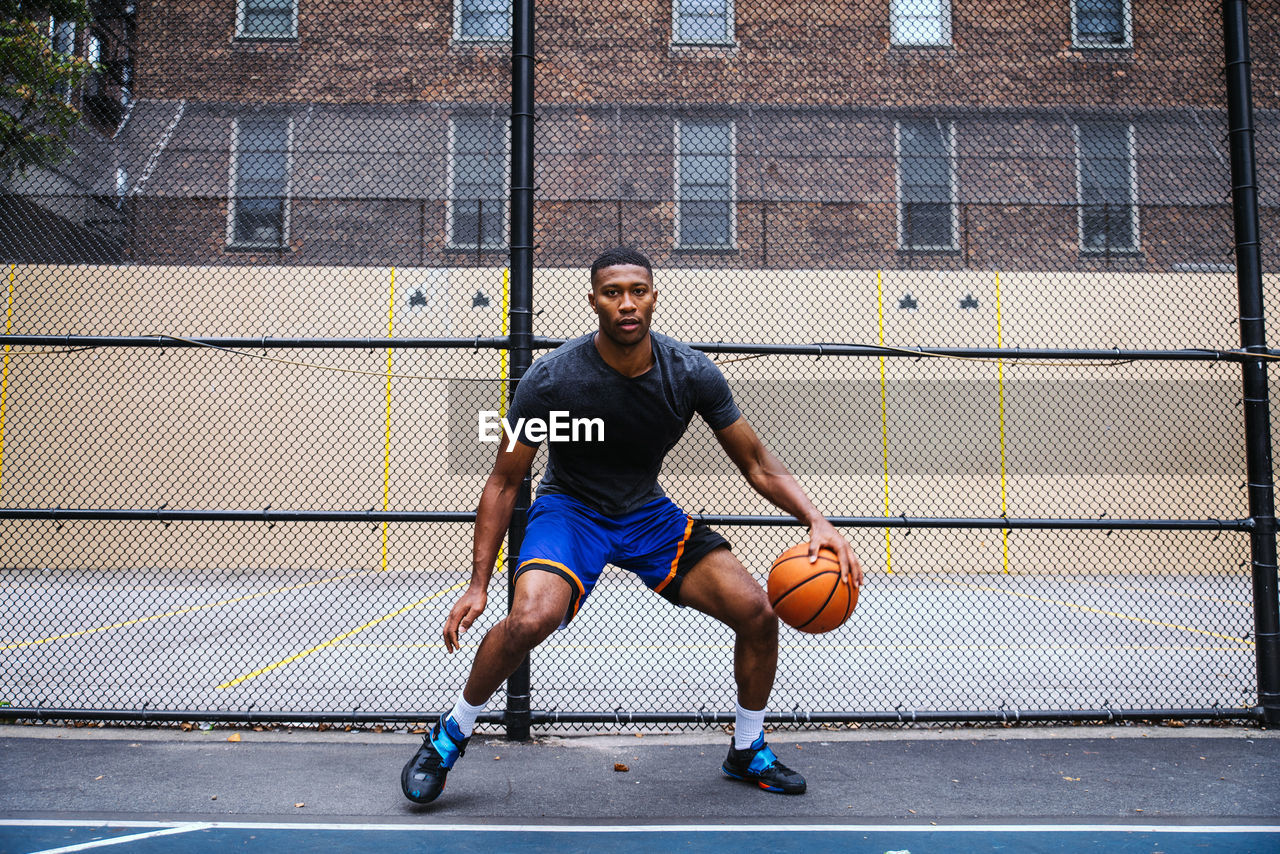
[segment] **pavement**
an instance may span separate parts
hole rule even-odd
[[[877,728],[772,732],[768,741],[782,760],[808,777],[808,794],[782,797],[724,778],[718,772],[729,738],[719,731],[669,734],[544,736],[522,744],[479,733],[455,769],[441,798],[430,806],[413,805],[399,790],[399,770],[420,743],[420,736],[402,732],[223,729],[117,728],[1,725],[0,823],[13,819],[432,823],[475,824],[684,824],[776,822],[910,826],[965,823],[1280,825],[1280,731],[1254,727],[1170,726]]]

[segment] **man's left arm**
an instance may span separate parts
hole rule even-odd
[[[820,548],[829,548],[835,552],[840,562],[842,578],[850,579],[857,588],[863,584],[863,568],[847,542],[815,507],[794,477],[782,462],[766,448],[744,417],[740,417],[730,425],[714,432],[717,440],[754,489],[772,503],[794,516],[809,528],[809,561],[815,562]]]

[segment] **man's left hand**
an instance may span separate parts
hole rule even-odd
[[[824,548],[830,549],[836,553],[841,569],[841,580],[847,582],[851,581],[855,588],[862,588],[864,577],[863,567],[848,543],[824,517],[811,524],[809,531],[809,557],[810,563],[816,562],[819,551]]]

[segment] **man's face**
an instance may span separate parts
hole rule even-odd
[[[620,346],[631,346],[643,341],[648,334],[657,296],[650,272],[639,265],[618,265],[600,269],[594,277],[592,290],[588,297],[590,305],[598,316],[600,332]]]

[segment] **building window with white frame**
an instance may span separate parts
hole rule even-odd
[[[1075,125],[1079,241],[1082,252],[1091,253],[1126,252],[1136,251],[1139,247],[1135,160],[1133,153],[1133,129],[1131,124],[1111,122],[1083,122]]]
[[[455,0],[454,11],[454,39],[466,41],[485,41],[506,42],[511,40],[512,10],[511,0]]]
[[[297,21],[298,9],[297,0],[238,0],[236,38],[255,39],[292,39],[297,37]]]
[[[500,249],[505,246],[508,157],[507,152],[507,121],[505,115],[463,115],[454,117],[451,124],[450,200],[448,208],[448,231],[450,247],[472,249]]]
[[[76,51],[77,24],[73,21],[60,20],[51,17],[49,23],[49,46],[54,53],[69,56],[74,56]],[[57,91],[62,100],[71,103],[72,88],[69,83],[58,83]]]
[[[678,46],[691,45],[707,45],[728,46],[734,44],[734,13],[732,0],[673,0],[673,44]]]
[[[899,121],[896,126],[898,219],[899,246],[904,249],[927,250],[954,250],[957,246],[957,215],[953,123],[930,119]]]
[[[1072,0],[1073,43],[1076,47],[1091,48],[1127,48],[1132,46],[1130,0]]]
[[[893,46],[949,46],[951,42],[951,15],[950,0],[890,0],[890,41]]]
[[[678,120],[676,128],[676,248],[713,249],[734,248],[736,238],[735,123],[730,120]]]
[[[234,248],[282,248],[287,242],[288,219],[289,161],[291,126],[289,118],[275,116],[240,117],[234,122],[231,168],[231,199],[229,207],[228,242]]]

